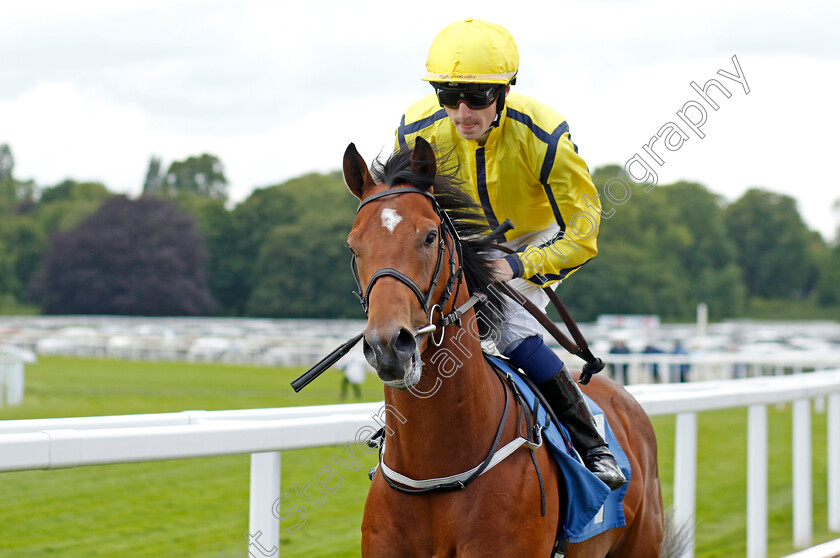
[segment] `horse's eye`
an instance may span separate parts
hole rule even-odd
[[[425,240],[425,245],[427,246],[431,246],[434,244],[437,237],[437,232],[435,231],[431,231],[427,236]]]

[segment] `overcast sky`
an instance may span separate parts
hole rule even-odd
[[[15,176],[48,187],[66,178],[104,182],[112,191],[138,195],[151,155],[160,156],[165,164],[209,151],[224,162],[232,200],[239,203],[254,190],[307,172],[339,169],[344,149],[352,140],[367,160],[392,148],[395,128],[405,107],[431,90],[421,78],[431,39],[450,21],[477,16],[508,27],[520,47],[520,75],[515,90],[549,104],[568,119],[573,137],[590,168],[612,163],[624,164],[638,153],[657,171],[660,185],[682,179],[699,181],[731,202],[753,185],[794,196],[808,225],[833,239],[838,216],[830,207],[840,196],[840,179],[834,171],[838,150],[840,71],[840,3],[833,1],[707,1],[700,3],[654,1],[578,2],[481,2],[455,9],[452,1],[386,2],[286,2],[255,0],[95,0],[2,2],[0,9],[0,143],[10,143],[16,161]],[[732,96],[710,91],[720,109],[708,109],[701,140],[677,115],[687,102],[702,100],[690,82],[702,85],[715,77]],[[688,139],[674,152],[654,144],[662,164],[655,164],[643,148],[670,121],[685,129]],[[717,71],[736,72],[732,57],[736,56],[748,89]],[[697,109],[689,109],[686,116],[698,119]]]

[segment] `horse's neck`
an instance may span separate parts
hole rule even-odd
[[[483,357],[480,343],[465,327],[457,328],[450,326],[440,347],[430,345],[423,354],[423,372],[421,381],[412,392],[386,389],[386,402],[399,412],[387,415],[388,424],[394,434],[387,441],[387,464],[393,468],[413,477],[447,475],[471,468],[484,459],[495,435],[504,405],[504,393],[500,382]]]

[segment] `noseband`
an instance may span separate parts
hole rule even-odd
[[[437,346],[443,341],[443,330],[446,325],[459,324],[460,316],[478,301],[483,299],[484,295],[478,293],[472,297],[468,303],[446,315],[442,314],[455,288],[455,300],[460,288],[459,279],[462,273],[462,256],[461,241],[448,214],[441,209],[433,194],[428,190],[415,187],[397,187],[374,194],[360,202],[356,214],[368,203],[387,196],[412,193],[423,195],[431,200],[434,211],[440,219],[437,261],[429,288],[425,293],[413,279],[397,269],[388,267],[377,270],[363,290],[358,271],[355,254],[351,254],[351,269],[358,290],[354,292],[359,299],[365,314],[368,314],[371,291],[378,280],[383,277],[392,277],[409,287],[418,299],[432,326],[435,308],[441,315],[441,337],[439,342],[431,335],[432,340]],[[449,277],[443,293],[436,303],[431,302],[443,268],[444,253],[449,246]]]

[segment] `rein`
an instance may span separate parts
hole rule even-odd
[[[546,313],[542,311],[530,301],[506,283],[498,283],[497,285],[504,294],[521,305],[539,321],[555,340],[571,354],[577,356],[585,361],[580,378],[579,383],[585,385],[589,383],[593,374],[600,372],[605,366],[603,360],[593,355],[586,340],[565,305],[550,286],[541,288],[557,310],[575,341],[570,340],[549,318]],[[516,253],[510,248],[502,245],[494,244],[489,246],[509,254]]]

